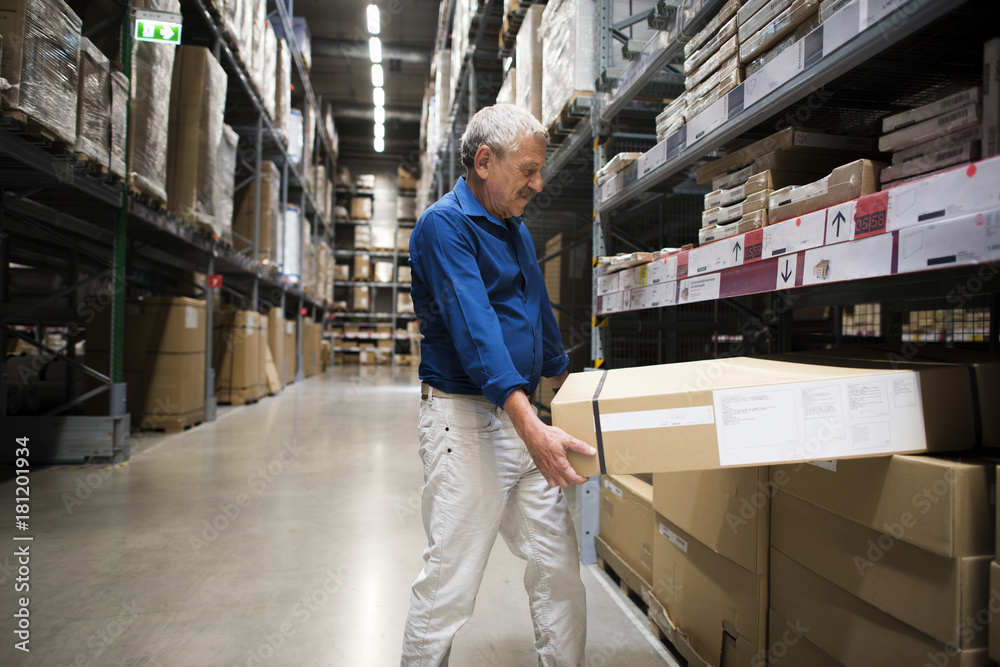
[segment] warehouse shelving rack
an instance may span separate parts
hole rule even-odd
[[[118,462],[128,459],[131,422],[125,403],[125,385],[122,381],[125,288],[128,281],[164,288],[184,283],[176,271],[195,271],[226,276],[227,289],[247,300],[255,311],[259,305],[281,308],[298,318],[297,367],[301,379],[302,317],[321,317],[329,306],[260,262],[256,237],[248,251],[240,252],[129,193],[125,185],[94,172],[89,165],[7,116],[0,119],[0,287],[0,346],[6,350],[8,337],[16,338],[46,354],[45,363],[56,359],[69,365],[66,401],[42,417],[7,415],[7,363],[0,364],[0,418],[4,435],[31,436],[33,460],[65,461],[86,460]],[[225,37],[214,9],[203,0],[187,0],[181,5],[185,23],[185,42],[210,46],[230,79],[225,119],[241,133],[240,162],[252,165],[252,181],[260,183],[260,165],[266,154],[282,166],[282,205],[295,195],[316,236],[329,236],[330,226],[298,167],[294,166],[244,66]],[[111,371],[107,376],[75,360],[75,344],[95,313],[77,302],[77,291],[100,279],[109,281],[96,307],[112,309]],[[34,301],[11,301],[10,267],[19,260],[44,264],[61,273],[65,285]],[[207,320],[206,328],[205,422],[215,418],[214,377],[211,364],[213,289],[205,292]],[[108,416],[72,415],[74,407],[106,391],[110,397]],[[320,110],[292,37],[290,45],[299,79],[296,87],[316,110]],[[334,167],[335,153],[321,125],[317,134],[323,155],[317,150],[317,168]],[[43,343],[46,329],[67,335],[66,352],[55,351]],[[75,391],[77,374],[86,374],[101,383],[98,388],[81,394]],[[122,33],[123,72],[130,72],[131,40],[127,27]],[[271,5],[290,36],[289,8],[280,1]],[[130,7],[123,10],[123,24],[130,25]],[[255,211],[255,229],[259,229],[260,201]],[[94,272],[81,280],[85,265]]]

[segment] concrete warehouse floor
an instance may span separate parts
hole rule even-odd
[[[30,477],[30,593],[15,593],[14,518],[14,479],[0,481],[3,532],[8,547],[0,551],[0,612],[3,619],[0,665],[68,665],[196,667],[272,666],[397,666],[410,585],[419,571],[425,539],[419,513],[422,468],[417,453],[418,384],[415,369],[345,366],[288,387],[278,395],[250,406],[220,409],[219,420],[176,435],[148,434],[134,436],[132,461],[116,468],[33,468]],[[534,666],[533,636],[522,579],[524,566],[498,539],[472,619],[457,636],[451,665]],[[583,568],[589,607],[588,665],[613,667],[676,664],[646,630],[646,621],[603,572],[592,566]],[[30,654],[14,650],[14,615],[19,595],[30,595]]]

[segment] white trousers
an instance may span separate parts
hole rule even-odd
[[[548,487],[506,413],[491,404],[458,398],[431,397],[422,399],[419,428],[425,482],[422,494],[422,517],[429,544],[423,554],[424,567],[412,587],[401,658],[402,667],[442,667],[447,665],[455,633],[470,619],[490,552],[499,532],[513,554],[527,561],[524,582],[529,601],[540,667],[583,667],[586,638],[586,593],[580,577],[578,549],[574,527],[562,489]]]

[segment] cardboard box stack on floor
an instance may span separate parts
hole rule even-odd
[[[982,123],[982,90],[978,85],[919,107],[883,118],[879,143],[879,150],[892,154],[892,164],[882,171],[881,178],[883,189],[891,187],[901,180],[930,174],[939,170],[979,159],[981,155]]]
[[[299,366],[299,361],[297,337],[297,321],[294,319],[286,319],[284,322],[284,353],[285,381],[286,385],[291,384],[295,381]]]
[[[80,49],[82,21],[63,0],[3,0],[0,4],[0,29],[5,45],[0,75],[8,85],[4,88],[0,102],[4,110],[19,112],[44,129],[54,141],[66,143],[72,149],[77,133],[78,57]]]
[[[856,159],[873,153],[875,143],[868,138],[831,135],[818,130],[790,127],[735,151],[700,168],[697,173],[697,182],[712,185],[713,191],[705,197],[706,210],[703,216],[703,228],[699,235],[701,243],[721,239],[877,191],[878,163]]]
[[[316,374],[318,363],[318,349],[317,324],[310,318],[305,318],[302,323],[302,351],[303,377],[308,378]]]
[[[743,79],[743,70],[740,64],[738,30],[738,17],[743,11],[738,0],[730,0],[720,7],[719,13],[685,45],[684,63],[686,108],[685,113],[688,118],[695,116],[738,85]]]
[[[279,306],[270,310],[267,319],[267,345],[276,373],[279,390],[285,386],[287,379],[285,368],[285,344],[284,340],[286,323],[283,311]],[[270,393],[274,393],[273,388],[269,385]]]
[[[260,399],[261,359],[261,334],[260,315],[253,311],[224,308],[215,313],[214,339],[213,344],[214,360],[213,364],[216,372],[216,395],[218,402],[240,405]]]
[[[598,539],[598,556],[613,567],[629,588],[646,598],[652,589],[654,563],[653,556],[654,513],[653,506],[654,490],[653,485],[633,475],[603,475],[601,481],[600,529]]]

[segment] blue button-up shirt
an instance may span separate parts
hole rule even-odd
[[[502,407],[511,392],[520,387],[529,395],[537,386],[541,376],[559,376],[569,365],[529,232],[520,216],[503,222],[486,211],[462,177],[455,188],[423,213],[410,238],[411,295],[423,338],[419,376],[426,383],[447,393],[483,395]]]

